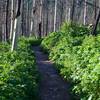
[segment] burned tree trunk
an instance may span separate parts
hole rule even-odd
[[[39,37],[40,39],[42,36],[42,6],[43,6],[42,2],[43,4],[42,0],[40,0],[40,17],[39,22],[38,26],[39,24],[38,29],[39,33],[38,31]]]
[[[9,39],[8,30],[8,20],[9,16],[8,18],[9,5],[9,0],[7,0],[6,13],[6,41],[10,40]]]
[[[16,18],[20,16],[20,12],[21,4],[21,0],[18,0],[18,7],[17,11]]]
[[[13,28],[14,22],[14,2],[15,1],[11,0],[11,20],[10,33],[10,40],[12,40],[13,29],[14,27]]]
[[[39,26],[39,38],[41,38],[41,33],[42,23],[40,21]]]
[[[84,7],[84,25],[86,25],[87,17],[87,0],[85,0]]]
[[[16,29],[17,31],[17,25],[19,21],[18,21],[20,14],[21,2],[21,0],[18,0],[18,2],[17,13],[15,17],[14,28],[13,38],[12,43],[11,51],[12,51],[17,48],[17,43],[16,45],[17,41],[17,34]]]
[[[96,20],[93,28],[92,34],[95,35],[97,34],[96,31],[99,21],[100,17],[100,10],[99,8],[99,12]]]
[[[57,13],[57,0],[55,0],[55,6],[54,19],[54,33],[56,30],[56,25]]]
[[[97,15],[97,0],[94,0],[94,19],[96,19]]]
[[[72,6],[71,17],[71,22],[75,21],[74,20],[74,16],[75,6],[75,0],[72,0]]]

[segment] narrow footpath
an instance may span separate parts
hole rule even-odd
[[[40,47],[38,46],[34,46],[36,47],[33,47],[35,53],[36,59],[37,64],[38,68],[39,71],[41,76],[40,87],[39,93],[41,100],[74,100],[70,98],[72,97],[71,96],[69,92],[69,83],[66,83],[59,75],[54,66],[52,62],[48,60],[48,56],[42,52]]]

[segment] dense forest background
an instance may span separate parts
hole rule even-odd
[[[72,21],[86,25],[94,23],[96,18],[98,14],[100,4],[100,0],[21,0],[20,13],[20,17],[18,18],[18,22],[16,28],[17,35],[18,34],[23,34],[26,36],[32,35],[33,34],[37,36],[44,36],[53,31],[59,30],[59,29],[63,22],[67,21]],[[4,41],[8,39],[6,38],[11,38],[12,36],[13,31],[14,23],[15,18],[18,7],[18,0],[0,0],[0,36],[0,40]]]
[[[39,100],[40,97],[43,100],[100,100],[100,33],[100,0],[0,0],[0,100]]]

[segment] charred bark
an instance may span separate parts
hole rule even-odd
[[[93,35],[97,35],[97,31],[96,33],[97,28],[100,18],[100,9],[96,20],[94,25],[92,33]]]
[[[20,16],[20,12],[21,4],[21,0],[18,0],[18,7],[17,11],[16,18]]]
[[[6,41],[9,41],[9,37],[8,30],[8,17],[9,19],[8,15],[9,11],[8,13],[9,9],[9,0],[7,0],[6,13]]]

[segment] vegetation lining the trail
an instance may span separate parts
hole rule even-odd
[[[18,47],[16,51],[12,52],[9,51],[9,45],[5,43],[1,43],[0,46],[0,100],[34,100],[32,99],[37,100],[38,90],[38,85],[39,77],[36,66],[35,62],[34,53],[31,49],[31,45],[32,41],[35,41],[31,38],[29,38],[21,37],[18,42]]]
[[[65,23],[59,32],[53,32],[42,41],[42,46],[44,49],[49,51],[49,58],[55,62],[56,66],[60,73],[64,78],[64,79],[69,80],[74,84],[73,89],[73,90],[76,94],[80,96],[81,100],[99,100],[100,98],[100,35],[95,36],[89,35],[90,31],[90,29],[84,26],[80,25],[74,25],[76,24],[71,25],[70,23]]]

